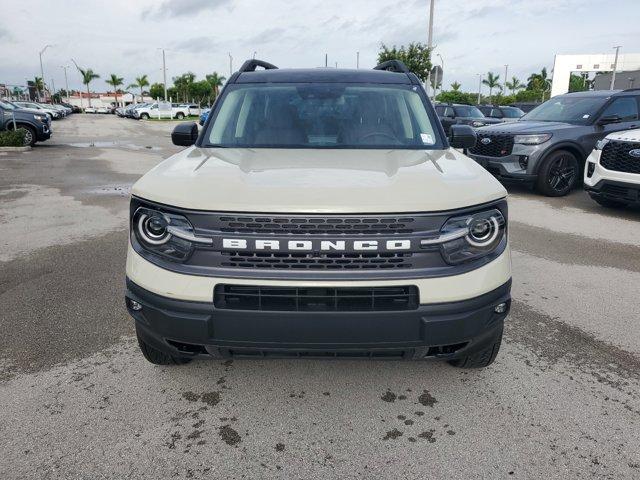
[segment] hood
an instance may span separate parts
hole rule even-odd
[[[640,129],[632,129],[634,130],[629,130],[611,133],[605,138],[612,140],[624,141],[629,142],[640,142]]]
[[[190,209],[241,212],[296,213],[376,213],[441,211],[486,203],[506,196],[505,188],[477,163],[455,150],[383,150],[293,149],[246,149],[190,147],[164,161],[141,178],[132,188],[132,194],[156,202]]]
[[[567,123],[559,122],[549,122],[533,121],[520,120],[512,122],[503,122],[497,125],[493,125],[479,128],[477,132],[481,133],[485,132],[490,133],[510,134],[531,133],[543,133],[557,131],[563,129],[577,128],[579,126]]]
[[[457,117],[457,120],[461,121],[465,123],[471,123],[475,121],[484,123],[485,124],[490,125],[488,124],[493,124],[502,123],[501,119],[492,118],[488,117],[481,118],[475,117]]]

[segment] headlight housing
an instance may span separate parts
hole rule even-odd
[[[474,121],[471,124],[472,127],[481,127],[485,125],[485,123],[481,121],[476,121],[478,120]]]
[[[553,134],[548,133],[544,134],[537,134],[515,135],[514,138],[514,144],[532,145],[536,145],[544,143],[551,139],[552,135]]]
[[[445,223],[441,230],[442,237],[448,236],[452,239],[440,244],[442,257],[448,264],[459,264],[474,260],[492,253],[506,242],[506,219],[500,210],[496,209],[484,211],[451,218]]]
[[[36,120],[44,123],[46,121],[47,117],[42,115],[34,114],[34,119]]]
[[[175,214],[144,207],[139,207],[132,216],[131,231],[140,246],[145,250],[173,261],[183,261],[189,257],[193,248],[193,243],[183,237],[188,237],[193,234],[194,229],[185,217]]]
[[[609,139],[605,138],[597,141],[595,146],[595,150],[603,150],[603,149],[609,141]]]

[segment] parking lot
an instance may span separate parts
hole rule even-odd
[[[460,370],[438,362],[277,360],[196,361],[180,367],[157,367],[145,362],[136,345],[133,324],[123,303],[129,189],[138,177],[179,148],[171,145],[169,134],[176,122],[140,122],[116,117],[78,114],[54,125],[53,139],[25,153],[0,153],[0,366],[0,478],[168,478],[241,478],[640,478],[640,333],[638,299],[640,276],[640,210],[604,210],[579,189],[566,198],[543,198],[523,188],[510,187],[510,236],[513,253],[513,304],[501,353],[493,366],[483,370]]]

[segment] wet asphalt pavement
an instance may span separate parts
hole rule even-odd
[[[54,123],[54,138],[26,153],[0,154],[0,469],[0,479],[255,478],[640,478],[640,210],[604,210],[578,189],[567,198],[548,199],[521,188],[510,188],[510,230],[513,253],[513,307],[500,356],[492,367],[477,371],[459,370],[442,363],[295,360],[231,361],[199,360],[181,367],[156,367],[144,361],[135,343],[133,325],[123,306],[128,189],[141,174],[178,149],[170,144],[171,122],[140,122],[108,116],[77,115]]]

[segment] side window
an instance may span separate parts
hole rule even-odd
[[[497,109],[495,108],[491,110],[490,116],[493,118],[502,118],[503,116],[503,115],[500,109]]]
[[[455,117],[455,113],[453,108],[451,107],[446,107],[444,116],[452,118]]]
[[[616,115],[620,117],[622,121],[629,121],[638,119],[638,104],[636,98],[628,96],[630,97],[621,97],[614,100],[605,110],[601,115],[601,117],[612,115]]]
[[[445,107],[441,106],[436,106],[435,108],[436,112],[439,116],[443,116],[444,114]]]

